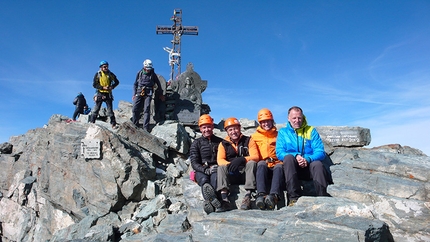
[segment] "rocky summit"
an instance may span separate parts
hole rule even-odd
[[[285,196],[274,211],[261,211],[252,202],[253,209],[245,211],[236,208],[226,212],[206,214],[203,210],[203,200],[199,186],[189,179],[190,166],[188,151],[192,141],[201,135],[194,126],[186,126],[176,121],[165,121],[156,125],[150,133],[134,126],[130,121],[131,103],[121,102],[115,113],[120,126],[114,130],[106,121],[99,120],[94,124],[87,123],[85,115],[81,115],[78,122],[70,122],[69,117],[54,114],[44,127],[30,130],[25,134],[11,137],[9,141],[0,145],[0,241],[247,241],[430,241],[430,158],[417,149],[396,144],[390,144],[370,149],[363,147],[370,143],[370,130],[359,127],[317,127],[324,141],[329,158],[324,162],[329,167],[334,183],[327,188],[332,197],[314,197],[311,181],[302,181],[306,194],[292,207],[285,206]],[[233,185],[231,200],[238,208],[244,195],[243,185]],[[240,119],[244,134],[252,134],[258,125],[254,120]],[[215,134],[225,138],[226,133],[217,128]]]

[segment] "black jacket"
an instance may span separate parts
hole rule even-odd
[[[222,142],[223,139],[214,135],[212,135],[209,139],[202,136],[194,141],[191,146],[190,151],[190,158],[192,167],[195,171],[204,172],[205,168],[217,164],[217,155],[219,143]]]
[[[114,73],[110,71],[105,75],[107,75],[110,81],[110,85],[112,88],[113,89],[117,86],[119,85],[119,81]],[[99,91],[104,88],[100,85],[100,81],[101,71],[98,71],[95,75],[93,79],[93,87]]]
[[[79,94],[81,95],[76,96],[73,102],[73,104],[77,106],[78,108],[82,108],[82,109],[86,106],[87,106],[86,100],[84,96],[85,95]]]

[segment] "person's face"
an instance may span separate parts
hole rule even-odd
[[[102,71],[106,72],[107,70],[108,72],[108,65],[104,64],[106,65],[103,65],[100,67]]]
[[[240,125],[234,125],[227,127],[227,129],[226,130],[228,135],[233,142],[235,142],[239,140],[241,133],[240,129]]]
[[[203,124],[199,127],[201,134],[202,132],[202,136],[208,138],[213,135],[213,131],[214,125],[212,124]]]
[[[261,128],[267,131],[271,129],[273,126],[273,120],[262,120],[260,123]]]
[[[295,129],[300,128],[303,122],[303,116],[302,112],[292,109],[289,114],[288,116],[288,120],[293,128]]]

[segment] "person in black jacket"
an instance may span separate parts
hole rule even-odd
[[[202,195],[205,200],[204,205],[204,211],[208,214],[215,211],[215,209],[220,209],[222,205],[215,190],[217,183],[217,151],[219,144],[223,139],[214,135],[213,132],[214,126],[213,119],[208,114],[204,114],[199,119],[198,125],[202,136],[193,142],[190,149],[190,158],[192,167],[195,172],[195,180],[202,189]]]
[[[74,105],[76,106],[75,109],[72,120],[75,121],[79,114],[84,114],[84,109],[88,108],[87,105],[86,100],[84,96],[80,91],[77,96],[75,98],[73,102]]]
[[[156,90],[159,98],[164,101],[163,91],[159,80],[153,69],[152,60],[146,59],[143,63],[143,69],[138,71],[133,87],[133,98],[132,96],[133,103],[132,114],[133,112],[132,121],[136,126],[140,126],[139,122],[143,108],[143,128],[147,131],[149,131],[150,111],[150,106],[154,90],[154,85],[158,85]]]

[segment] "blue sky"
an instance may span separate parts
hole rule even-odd
[[[169,79],[168,54],[162,48],[171,46],[172,35],[156,35],[156,25],[171,25],[174,8],[182,9],[183,25],[199,27],[199,36],[182,36],[182,71],[188,62],[193,62],[194,70],[209,83],[202,100],[209,104],[216,122],[229,117],[256,119],[257,111],[264,107],[271,109],[277,123],[287,123],[287,109],[294,105],[302,106],[310,125],[358,126],[371,129],[372,141],[369,147],[395,143],[418,148],[430,156],[430,1],[244,1],[193,1],[83,1],[27,1],[17,0],[0,2],[0,96],[1,100],[0,143],[8,141],[10,136],[24,134],[29,130],[43,126],[54,113],[72,116],[74,109],[72,102],[78,92],[83,92],[89,101],[93,93],[92,80],[101,60],[109,61],[111,70],[117,75],[121,83],[114,91],[116,110],[119,100],[131,102],[132,86],[136,74],[145,58],[152,59],[156,72]]]

